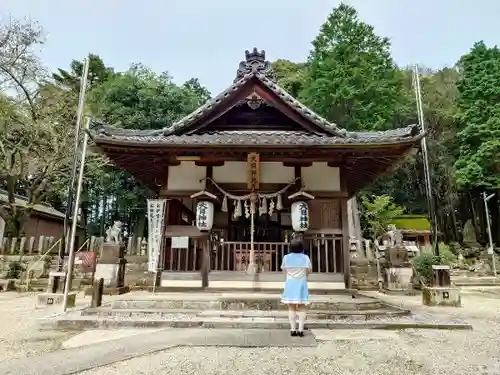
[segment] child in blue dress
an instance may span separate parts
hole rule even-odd
[[[281,301],[288,305],[289,313],[289,318],[291,329],[291,336],[303,336],[305,320],[306,320],[306,306],[309,302],[307,274],[311,272],[312,267],[310,259],[304,252],[302,241],[296,239],[291,241],[289,248],[290,252],[283,259],[281,267],[286,276],[285,286]],[[296,319],[297,315],[299,319],[298,332],[296,329]]]

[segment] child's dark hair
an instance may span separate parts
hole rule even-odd
[[[290,243],[289,248],[289,252],[292,253],[302,253],[304,249],[302,241],[301,241],[298,239],[293,239]]]

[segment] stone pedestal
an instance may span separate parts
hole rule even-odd
[[[428,306],[440,306],[457,307],[461,307],[461,297],[459,288],[451,287],[425,287],[422,291],[422,299],[423,305]]]
[[[124,244],[105,243],[103,246],[102,254],[96,266],[95,279],[104,278],[104,294],[121,294],[127,292],[128,288],[124,286],[125,272],[125,266],[127,262],[124,258],[125,248]]]
[[[63,306],[64,297],[63,293],[52,293],[48,292],[46,293],[42,293],[37,295],[37,299],[36,306],[59,305]],[[75,307],[76,303],[76,292],[70,292],[68,295],[67,308],[71,308]]]
[[[393,291],[408,291],[412,289],[412,283],[413,269],[410,267],[400,267],[396,268],[392,267],[385,270],[386,274],[386,289]]]
[[[58,281],[56,293],[61,294],[63,293],[65,285],[66,277],[66,272],[62,271],[53,271],[49,272],[49,278],[47,288],[47,293],[53,293],[53,289],[54,283],[56,278],[58,278]]]

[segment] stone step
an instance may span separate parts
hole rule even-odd
[[[102,318],[96,315],[88,316],[66,314],[47,317],[40,322],[40,328],[52,330],[112,329],[123,328],[162,328],[166,327],[181,328],[206,328],[219,329],[223,328],[240,329],[289,329],[289,323],[287,318],[269,317],[205,317],[172,315],[168,318],[163,316],[159,318],[151,316],[141,318],[119,317],[112,317]],[[352,319],[348,317],[344,319],[330,319],[316,320],[309,318],[306,322],[306,329],[395,329],[416,329],[420,328],[433,329],[472,329],[470,325],[463,321],[438,319],[434,317],[410,315],[412,316],[374,318],[362,320]]]
[[[500,278],[480,278],[474,279],[460,278],[456,278],[458,279],[453,280],[453,284],[458,287],[464,287],[471,286],[471,287],[475,286],[479,287],[484,286],[500,286]]]
[[[238,318],[253,318],[257,317],[288,318],[288,311],[278,310],[269,310],[265,311],[259,310],[236,311],[224,310],[210,310],[202,311],[175,309],[170,310],[164,309],[149,309],[145,310],[135,309],[90,308],[82,310],[82,316],[115,317],[141,318],[170,319],[174,317],[207,318],[211,317]],[[391,316],[401,316],[410,314],[410,310],[394,309],[380,309],[378,310],[372,310],[356,311],[352,310],[331,312],[308,310],[307,315],[309,319],[316,320],[334,320],[350,318],[350,319],[365,320],[378,317]]]
[[[184,294],[177,296],[127,299],[125,298],[113,301],[111,307],[114,309],[132,309],[136,310],[159,309],[188,309],[201,311],[204,310],[288,310],[287,306],[282,304],[278,296],[261,296],[257,297],[236,295],[232,296],[198,295],[193,298]],[[374,310],[387,308],[387,304],[379,300],[364,298],[352,298],[348,297],[340,298],[320,298],[315,295],[308,306],[310,310],[335,311],[355,311]]]
[[[243,287],[235,288],[225,287],[227,288],[219,287],[210,287],[206,288],[200,287],[176,287],[172,286],[168,287],[156,287],[154,292],[159,293],[165,292],[170,293],[204,293],[202,292],[211,293],[222,293],[226,292],[241,293],[277,294],[281,294],[283,292],[283,288],[267,288]],[[309,288],[309,293],[317,295],[346,295],[350,296],[358,294],[358,289],[350,289],[346,288],[340,289],[327,289]],[[152,286],[135,286],[130,288],[138,292],[139,290],[152,292],[153,290]]]

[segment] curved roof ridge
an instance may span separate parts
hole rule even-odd
[[[257,72],[256,76],[263,84],[277,95],[286,103],[303,117],[329,133],[336,136],[345,137],[347,133],[346,129],[340,127],[336,124],[328,121],[306,106],[280,86],[264,75]]]

